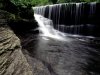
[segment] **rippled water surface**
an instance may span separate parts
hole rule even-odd
[[[66,36],[66,41],[63,41],[55,39],[48,37],[46,37],[38,35],[36,36],[28,36],[28,38],[24,39],[23,43],[22,41],[23,46],[24,47],[22,48],[27,50],[23,50],[23,52],[28,60],[28,61],[31,65],[33,69],[33,72],[37,74],[35,75],[100,75],[100,57],[100,53],[99,48],[92,47],[92,45],[90,45],[90,40],[89,42],[90,37],[75,36],[69,35]]]

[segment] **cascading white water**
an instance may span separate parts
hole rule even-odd
[[[66,38],[64,33],[63,33],[59,31],[54,29],[52,25],[53,24],[51,20],[48,19],[43,17],[43,16],[36,14],[34,14],[35,19],[38,23],[39,27],[39,30],[41,34],[39,35],[43,36],[55,39],[65,41],[66,41],[65,37]]]
[[[96,8],[97,8],[97,4],[96,2],[93,2],[89,3],[70,3],[58,4],[50,5],[35,7],[33,7],[34,11],[35,14],[39,14],[43,16],[44,17],[48,18],[48,19],[52,20],[53,24],[48,24],[53,26],[50,27],[54,28],[53,27],[56,29],[65,33],[82,35],[90,36],[94,36],[95,34],[94,35],[96,28],[95,30],[96,26],[95,28],[96,25],[94,25],[96,22],[97,20],[97,22],[99,21],[95,18],[99,16],[96,15],[96,13],[99,13]],[[94,27],[94,28],[93,30],[93,25]]]
[[[92,2],[90,5],[90,16],[91,16],[95,13],[96,9],[96,2]]]

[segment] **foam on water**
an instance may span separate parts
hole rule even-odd
[[[58,40],[59,40],[65,41],[66,39],[65,40],[66,36],[65,38],[66,35],[63,33],[57,30],[55,30],[51,24],[53,24],[51,20],[48,19],[43,17],[43,16],[36,14],[34,14],[35,20],[38,22],[39,28],[38,28],[40,32],[40,35],[43,36],[51,38]]]

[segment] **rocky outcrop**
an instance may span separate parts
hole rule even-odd
[[[33,75],[32,72],[31,68],[26,59],[21,50],[22,49],[20,44],[20,40],[19,39],[9,27],[7,24],[7,17],[8,13],[0,10],[0,75]]]
[[[14,31],[16,34],[21,34],[19,35],[29,33],[31,32],[34,33],[38,33],[38,31],[34,31],[38,26],[38,25],[34,18],[34,12],[31,8],[31,7],[24,8],[20,7],[20,11],[18,15],[14,15],[13,13],[10,17],[11,18],[7,20],[10,20],[8,21],[9,25]],[[23,27],[24,27],[24,28],[23,29]]]
[[[25,6],[25,7],[21,5],[17,5],[12,2],[12,0],[0,0],[0,9],[4,10],[12,14],[10,14],[10,17],[5,17],[8,18],[9,22],[8,20],[9,25],[13,30],[16,34],[23,34],[32,30],[33,29],[37,28],[38,26],[35,20],[34,19],[34,12],[32,8],[31,9],[32,6],[31,5]],[[4,11],[3,13],[5,13]]]

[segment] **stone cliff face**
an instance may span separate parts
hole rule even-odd
[[[19,38],[18,38],[7,24],[7,16],[5,16],[9,13],[0,10],[0,75],[33,75],[32,72],[31,68],[26,59],[21,50],[22,49],[21,47]]]

